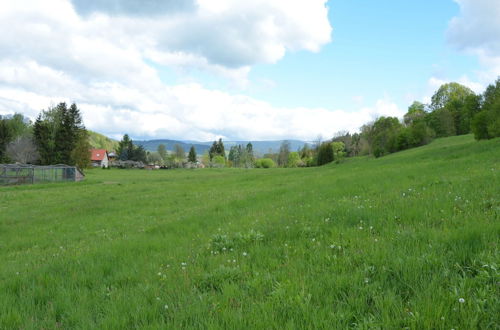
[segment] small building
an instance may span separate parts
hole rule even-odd
[[[93,167],[98,167],[107,168],[109,165],[109,159],[107,151],[104,149],[91,149],[91,163]]]

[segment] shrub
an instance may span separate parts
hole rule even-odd
[[[300,166],[301,161],[300,156],[298,152],[290,152],[288,159],[287,167],[296,167]]]
[[[257,159],[255,163],[255,167],[260,168],[270,168],[275,167],[275,163],[272,159],[268,158],[264,158],[260,159]]]
[[[318,152],[317,161],[317,165],[319,166],[332,162],[334,159],[334,151],[332,146],[330,142],[325,142],[320,145]]]
[[[486,111],[482,111],[475,115],[472,121],[472,130],[476,139],[479,140],[483,139],[487,139],[489,138],[488,129],[488,115]]]
[[[215,156],[214,156],[211,164],[213,168],[214,167],[224,167],[226,162],[225,158],[223,156],[219,155]]]

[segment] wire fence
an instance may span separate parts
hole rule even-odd
[[[56,182],[72,182],[84,180],[84,174],[75,166],[61,165],[40,166],[19,164],[0,164],[0,185],[9,185],[30,184]]]

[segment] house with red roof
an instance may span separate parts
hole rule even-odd
[[[93,167],[100,167],[107,168],[109,165],[109,159],[107,151],[104,149],[91,149],[91,163]]]

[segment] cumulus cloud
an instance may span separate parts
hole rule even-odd
[[[330,40],[331,27],[328,21],[326,0],[295,1],[281,0],[237,0],[199,0],[180,5],[178,1],[128,1],[34,0],[28,5],[15,0],[6,0],[0,7],[0,30],[10,32],[0,34],[0,114],[22,112],[34,118],[40,110],[61,101],[76,102],[82,110],[87,127],[117,138],[127,131],[132,136],[144,138],[178,138],[200,140],[211,140],[217,137],[236,139],[277,139],[294,138],[310,140],[320,134],[327,137],[340,130],[356,130],[363,124],[379,115],[403,115],[397,106],[388,100],[381,100],[373,106],[354,113],[340,110],[333,111],[321,108],[281,108],[243,95],[209,89],[198,83],[167,85],[159,77],[157,66],[199,69],[244,83],[252,66],[258,63],[273,63],[281,59],[286,52],[300,50],[317,51]]]
[[[492,82],[491,81],[500,75],[500,1],[496,0],[455,0],[460,8],[460,14],[451,20],[447,33],[447,38],[450,43],[458,49],[478,56],[480,63],[484,66],[485,71],[479,73],[479,80]]]
[[[147,138],[165,137],[207,141],[220,137],[234,139],[287,139],[291,138],[313,140],[319,133],[324,137],[331,137],[335,132],[343,130],[357,131],[361,125],[381,115],[402,117],[403,113],[391,100],[380,100],[374,106],[361,109],[355,113],[339,110],[333,111],[321,108],[277,108],[268,103],[242,95],[234,95],[215,90],[211,90],[195,83],[161,87],[153,90],[139,90],[116,84],[100,84],[81,85],[78,93],[63,90],[52,97],[11,89],[0,88],[0,113],[15,110],[35,116],[40,109],[60,101],[77,102],[83,113],[86,124],[89,128],[117,138],[126,132],[136,137]],[[47,80],[51,73],[43,70],[37,75],[47,74]]]

